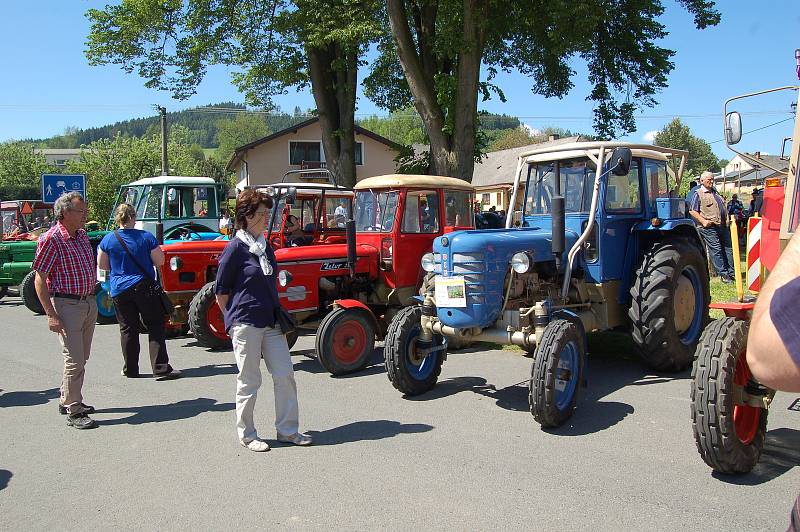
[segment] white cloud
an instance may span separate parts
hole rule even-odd
[[[522,127],[526,129],[530,135],[534,136],[542,134],[541,133],[541,131],[523,122]]]
[[[652,130],[654,131],[649,131],[645,133],[643,138],[646,142],[653,143],[655,139],[655,136],[661,131],[657,130]]]

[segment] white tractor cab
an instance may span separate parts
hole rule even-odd
[[[113,229],[113,217],[117,206],[122,203],[129,203],[136,209],[137,219],[135,227],[153,233],[162,243],[165,239],[204,240],[219,237],[220,204],[225,200],[225,185],[207,177],[159,176],[141,179],[120,187],[115,207],[112,211],[108,223],[108,228]]]

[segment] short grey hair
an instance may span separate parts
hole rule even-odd
[[[713,179],[714,175],[711,171],[703,171],[701,175],[701,179],[705,179],[705,178],[709,177]]]
[[[73,206],[73,200],[77,199],[83,202],[85,201],[82,195],[78,192],[69,192],[61,195],[55,202],[53,207],[54,211],[54,215],[57,220],[63,220],[64,215],[67,210],[71,210]]]

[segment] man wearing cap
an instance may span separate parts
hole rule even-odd
[[[706,171],[701,174],[700,184],[689,206],[689,213],[698,225],[698,230],[705,242],[711,257],[714,268],[720,276],[723,283],[730,283],[734,276],[734,268],[731,239],[728,227],[728,218],[722,197],[718,194],[713,185],[714,179],[712,172]]]
[[[93,251],[86,232],[83,228],[87,218],[87,206],[82,196],[75,191],[59,196],[54,205],[55,225],[40,237],[32,267],[35,272],[35,286],[38,297],[47,315],[49,329],[59,335],[64,363],[59,412],[68,415],[67,424],[78,429],[87,429],[97,424],[87,415],[94,412],[94,408],[83,403],[82,390],[86,363],[89,357],[97,313],[96,299],[93,294],[96,282],[96,269]]]

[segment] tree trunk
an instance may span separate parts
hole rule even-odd
[[[323,48],[307,48],[307,53],[312,90],[319,114],[323,148],[328,169],[338,184],[347,187],[353,187],[356,181],[355,154],[355,130],[354,117],[357,81],[358,55],[356,50],[346,50],[335,44],[331,44]]]

